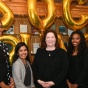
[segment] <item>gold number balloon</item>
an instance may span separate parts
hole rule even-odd
[[[28,47],[30,51],[30,41],[31,35],[26,33],[22,33],[20,34],[22,42],[26,42],[25,43]]]
[[[61,48],[65,50],[66,50],[66,46],[65,48],[62,38],[60,34],[56,35],[58,36],[58,39],[60,47]]]
[[[7,6],[0,0],[0,12],[1,12],[3,16],[1,20],[2,24],[4,28],[4,30],[6,30],[12,25],[14,18],[14,16],[12,12],[8,7],[9,6]]]
[[[72,1],[73,0],[63,0],[63,17],[64,19],[63,20],[66,26],[71,29],[73,30],[77,30],[81,29],[87,25],[88,21],[88,16],[86,15],[81,15],[81,17],[79,21],[74,20],[72,17],[70,11],[71,13],[70,9],[70,5]],[[87,0],[78,0],[79,4],[84,4],[86,1]]]
[[[30,36],[32,35],[25,33],[20,33],[21,39],[23,43],[24,41],[26,45],[27,43],[27,46],[29,46]]]
[[[1,40],[11,45],[12,46],[12,50],[10,52],[10,58],[9,59],[11,65],[12,63],[12,59],[14,52],[14,50],[16,45],[19,41],[16,37],[9,35],[2,35],[1,37],[0,35],[0,40]]]
[[[86,33],[84,35],[86,39],[88,37],[88,33]]]
[[[86,3],[88,1],[86,0],[77,0],[77,3],[80,5],[82,5]]]
[[[47,6],[47,11],[48,9],[47,15],[43,20],[41,19],[40,18],[37,13],[36,6],[36,4],[37,0],[28,0],[28,11],[29,19],[32,25],[41,31],[43,31],[49,27],[51,26],[54,21],[55,17],[55,11],[54,0],[44,0],[42,1],[46,2]]]

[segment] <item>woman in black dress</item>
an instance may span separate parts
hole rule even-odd
[[[77,30],[78,31],[74,31],[71,35],[69,39],[68,47],[67,51],[69,59],[69,65],[68,80],[67,81],[69,88],[88,88],[88,49],[85,48],[87,48],[84,35],[83,34],[81,31]]]
[[[41,48],[38,49],[36,54],[34,58],[34,60],[32,66],[34,76],[35,86],[38,88],[67,88],[66,79],[66,75],[68,71],[68,64],[69,66],[68,61],[67,55],[65,51],[66,50],[61,49],[59,46],[57,34],[54,30],[46,30],[44,33],[44,34],[41,41]]]

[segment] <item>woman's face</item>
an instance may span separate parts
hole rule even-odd
[[[52,32],[48,32],[50,33],[47,33],[45,41],[46,41],[47,47],[55,47],[56,40],[55,36]]]
[[[78,46],[80,43],[81,39],[79,34],[73,34],[72,39],[72,43],[74,47],[78,47]]]
[[[27,57],[28,53],[28,52],[25,46],[24,46],[20,47],[20,49],[18,51],[18,55],[20,59],[25,59]]]

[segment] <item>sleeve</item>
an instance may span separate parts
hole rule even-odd
[[[3,70],[1,62],[0,65],[0,82],[4,81],[3,80],[3,76],[4,78],[3,74]]]
[[[61,66],[62,64],[60,72],[57,77],[53,80],[52,80],[56,85],[60,85],[60,83],[64,80],[66,80],[67,72],[68,74],[69,63],[66,51],[62,50],[58,53],[60,53],[60,57],[58,58],[61,58]]]
[[[83,84],[81,83],[84,83],[87,79],[88,81],[88,49],[87,49],[84,54],[84,58],[82,59],[86,59],[84,61],[82,73],[80,74],[76,82],[76,84],[81,85]]]
[[[0,46],[0,81],[1,83],[4,79],[4,73],[3,75],[4,71],[3,68],[4,70],[3,65],[3,61],[4,59],[3,54],[4,56],[2,48]]]
[[[35,55],[32,65],[33,74],[34,78],[34,82],[36,79],[36,82],[39,78],[38,71],[38,67],[37,69],[38,65],[37,67],[39,53],[41,52],[40,49],[38,49]]]
[[[21,76],[21,71],[20,66],[16,63],[14,63],[12,67],[12,73],[15,84],[16,88],[27,88],[22,81]]]
[[[10,73],[11,78],[12,76],[12,66],[10,65],[9,56],[10,58],[9,53],[9,49],[7,44],[3,42],[3,44],[5,48],[5,49],[8,54],[6,54],[6,55],[8,59],[8,64],[10,68],[9,67]]]

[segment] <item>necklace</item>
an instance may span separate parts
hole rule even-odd
[[[51,56],[51,51],[48,51],[48,56]]]
[[[51,56],[50,52],[49,55],[50,56]]]

